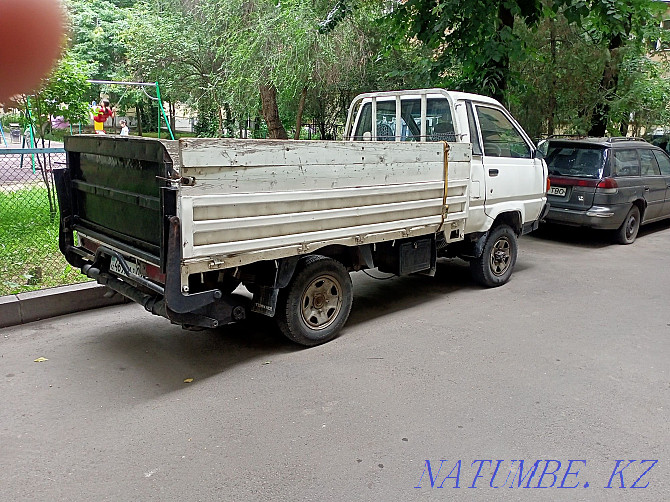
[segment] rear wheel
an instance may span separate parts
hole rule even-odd
[[[616,241],[621,244],[632,244],[635,240],[639,230],[640,224],[640,213],[639,208],[635,205],[633,205],[626,216],[621,226],[616,233]]]
[[[470,263],[471,272],[474,279],[480,284],[486,287],[496,287],[505,284],[509,279],[512,273],[516,261],[518,248],[516,235],[512,228],[504,223],[492,229],[484,246],[482,254],[477,258],[473,259]]]
[[[315,346],[334,339],[348,319],[353,301],[353,288],[350,275],[340,262],[323,256],[313,255],[301,259],[295,274],[286,288],[280,291],[276,318],[279,328],[286,337],[299,344],[307,346]]]

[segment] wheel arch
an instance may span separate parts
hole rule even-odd
[[[645,199],[638,198],[632,202],[632,205],[637,206],[640,212],[640,222],[641,224],[644,219],[647,207],[647,203]]]
[[[520,210],[514,210],[510,211],[503,212],[497,215],[491,227],[490,231],[499,226],[503,224],[510,226],[517,236],[521,235],[523,226],[522,225],[522,216]]]

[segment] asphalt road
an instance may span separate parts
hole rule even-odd
[[[484,290],[474,286],[462,261],[441,262],[436,278],[410,277],[379,281],[355,273],[354,311],[341,337],[324,346],[300,350],[273,332],[271,323],[257,320],[215,331],[187,332],[132,305],[97,310],[0,330],[0,499],[10,501],[216,501],[597,500],[670,500],[670,311],[668,307],[670,223],[644,229],[634,246],[613,245],[602,235],[592,236],[586,232],[542,230],[538,235],[524,237],[513,280],[501,288]]]

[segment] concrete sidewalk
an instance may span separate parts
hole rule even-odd
[[[107,299],[103,295],[108,291],[105,287],[93,282],[77,284],[0,297],[0,328],[7,327],[90,309],[120,304],[130,302],[119,294]]]

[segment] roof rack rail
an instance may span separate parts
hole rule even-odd
[[[640,141],[645,142],[647,141],[642,138],[636,137],[610,137],[606,140],[611,143],[623,141]]]
[[[545,138],[543,138],[547,140],[552,139],[566,139],[570,138],[575,139],[583,139],[588,137],[586,135],[578,134],[552,134],[554,135],[549,135]]]

